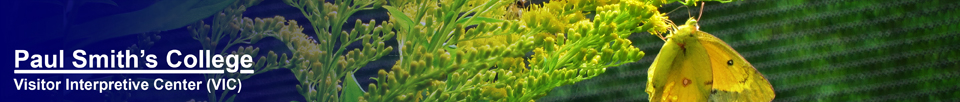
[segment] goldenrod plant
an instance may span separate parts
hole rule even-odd
[[[301,94],[305,97],[307,101],[320,101],[322,102],[355,100],[363,93],[352,74],[368,63],[388,54],[393,48],[384,44],[384,41],[391,39],[395,34],[391,31],[393,25],[386,22],[378,24],[373,20],[365,23],[356,19],[355,27],[351,30],[345,30],[341,27],[347,22],[349,17],[355,13],[362,10],[370,10],[380,6],[386,2],[380,1],[365,0],[349,1],[338,1],[333,3],[311,0],[285,0],[286,3],[299,9],[309,19],[310,23],[314,29],[317,39],[315,40],[308,36],[299,33],[282,34],[280,38],[283,42],[289,42],[288,47],[290,47],[299,63],[295,67],[291,68],[301,82],[298,88]],[[347,45],[358,41],[363,45],[362,49],[346,49]],[[341,79],[345,80],[347,83],[342,83]]]
[[[493,11],[508,11],[507,6],[514,1],[487,0],[489,1],[391,1],[391,6],[384,6],[391,15],[390,21],[397,25],[396,29],[402,58],[390,71],[380,70],[376,84],[371,84],[361,101],[478,101],[482,100],[497,101],[531,101],[543,96],[555,87],[571,84],[603,73],[607,67],[617,66],[637,60],[645,55],[636,48],[625,37],[638,32],[664,33],[669,27],[657,9],[661,2],[625,1],[553,1],[524,10],[519,19],[502,19],[511,15],[507,13],[493,14]],[[596,18],[592,20],[584,16],[590,12],[596,12]],[[526,52],[534,52],[530,58],[523,58]],[[473,25],[477,28],[467,28]]]
[[[284,2],[299,9],[309,21],[314,29],[315,36],[306,35],[296,21],[285,19],[281,17],[250,19],[241,15],[245,8],[257,4],[259,0],[241,0],[215,16],[212,26],[201,21],[189,27],[193,32],[195,39],[201,42],[204,48],[224,53],[228,51],[256,55],[260,49],[255,47],[240,47],[235,50],[227,50],[241,44],[252,44],[264,38],[274,38],[284,43],[291,52],[289,58],[285,53],[280,57],[272,51],[258,60],[255,67],[258,73],[268,69],[285,68],[292,70],[300,82],[299,91],[308,101],[367,101],[382,102],[407,101],[531,101],[543,96],[554,88],[575,83],[604,73],[607,67],[617,66],[639,60],[645,54],[634,46],[626,37],[633,33],[646,32],[657,34],[665,33],[671,26],[665,16],[656,10],[658,6],[674,0],[618,0],[607,1],[577,0],[552,1],[539,5],[533,5],[523,8],[511,5],[516,1],[486,0],[469,1],[465,0],[337,0],[333,2],[310,0],[285,0]],[[353,73],[370,61],[374,61],[392,51],[394,47],[385,45],[384,41],[392,39],[396,35],[400,58],[392,68],[378,71],[378,77],[369,78],[378,81],[367,85],[359,85]],[[352,30],[342,29],[349,17],[360,10],[386,9],[391,18],[378,24],[375,20],[365,22],[357,20]],[[211,94],[210,101],[232,101],[233,96],[229,97],[225,94]],[[362,44],[363,48],[349,49],[345,46],[358,41]],[[247,78],[247,75],[227,74],[227,77]],[[685,1],[689,5],[696,1]],[[361,86],[369,87],[362,91]],[[227,40],[224,46],[221,40]]]
[[[288,47],[294,41],[289,41],[290,37],[285,35],[303,35],[302,30],[294,20],[286,21],[283,17],[277,16],[273,18],[250,18],[241,16],[247,7],[258,4],[262,0],[238,0],[220,12],[213,16],[212,25],[199,21],[187,27],[191,32],[193,39],[199,41],[203,49],[213,51],[213,53],[247,54],[256,57],[260,49],[252,46],[240,46],[245,44],[247,45],[256,43],[263,38],[271,37],[279,39],[287,43]],[[268,71],[273,69],[293,67],[295,65],[299,65],[298,60],[294,58],[289,58],[285,53],[280,57],[271,50],[267,55],[260,57],[251,68],[256,71],[253,75]],[[208,102],[231,102],[236,98],[236,94],[230,94],[231,90],[227,90],[220,93],[208,93]],[[230,73],[224,74],[204,75],[208,78],[236,78],[242,80],[253,76],[248,74]]]

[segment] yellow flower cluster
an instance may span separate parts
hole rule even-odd
[[[315,31],[316,36],[310,36],[299,33],[303,30],[298,27],[295,33],[280,33],[278,39],[286,43],[291,50],[294,57],[291,62],[295,62],[296,67],[291,68],[301,83],[298,88],[307,101],[347,101],[356,100],[363,94],[352,74],[368,63],[388,54],[394,49],[383,42],[390,39],[396,34],[391,31],[393,24],[386,22],[378,24],[373,20],[365,23],[359,20],[355,22],[352,30],[344,30],[343,26],[352,14],[362,10],[370,10],[381,6],[386,2],[369,0],[341,1],[333,3],[311,0],[285,0],[286,3],[299,9],[307,17]],[[354,42],[358,42],[364,47],[353,49],[345,48]]]
[[[391,13],[391,22],[396,23],[403,58],[390,70],[381,70],[377,79],[378,83],[368,85],[369,90],[360,101],[478,101],[482,100],[501,101],[530,101],[543,96],[555,87],[571,84],[603,73],[607,67],[617,66],[637,60],[645,55],[631,44],[625,37],[638,32],[650,32],[661,33],[670,27],[663,20],[655,5],[642,1],[633,0],[611,1],[580,1],[576,0],[554,1],[541,5],[536,5],[522,11],[519,19],[491,19],[509,17],[508,11],[503,14],[491,14],[487,11],[510,10],[512,9],[500,7],[513,1],[487,1],[423,1],[391,3],[400,5],[385,6]],[[590,11],[595,11],[598,15],[592,20],[584,16]],[[442,59],[453,59],[453,61],[433,59],[436,55]],[[482,21],[479,23],[470,23],[475,21]],[[477,26],[472,28],[463,26]]]
[[[255,62],[257,70],[287,68],[293,71],[300,82],[299,91],[308,101],[372,101],[376,102],[411,101],[531,101],[543,96],[555,87],[572,84],[604,73],[607,68],[636,61],[645,54],[634,46],[626,37],[633,33],[646,32],[661,34],[671,28],[670,22],[657,9],[660,5],[680,0],[556,0],[539,5],[517,6],[515,1],[486,0],[339,0],[332,2],[309,0],[284,0],[287,4],[297,8],[307,17],[315,32],[314,36],[303,34],[303,28],[295,21],[279,16],[268,18],[249,18],[241,16],[247,7],[257,4],[260,0],[240,0],[214,17],[212,26],[201,21],[189,27],[194,37],[206,49],[224,52],[238,44],[253,44],[264,38],[274,38],[284,43],[291,53],[279,55],[272,51]],[[395,36],[399,44],[400,60],[390,69],[378,71],[377,82],[367,85],[367,92],[360,89],[353,75],[359,68],[391,52],[393,48],[383,43]],[[389,12],[391,18],[378,24],[375,20],[364,22],[356,20],[353,29],[343,29],[350,16],[359,11],[383,8]],[[258,54],[259,48],[247,46],[231,50],[235,53]],[[362,44],[363,48],[347,49],[346,46],[355,42]],[[221,97],[211,97],[211,101],[228,101],[233,98]],[[688,5],[695,5],[696,0],[681,1]],[[226,76],[244,78],[250,76],[236,75]]]

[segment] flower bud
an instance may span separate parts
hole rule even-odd
[[[489,81],[486,79],[490,78],[486,76],[489,76],[487,73],[481,72],[477,74],[477,76],[479,79],[479,81]]]
[[[596,49],[588,48],[584,50],[581,51],[587,51],[585,52],[581,52],[586,54],[583,59],[586,60],[591,60],[595,58],[597,54],[598,53]]]
[[[617,40],[619,37],[619,35],[614,32],[613,33],[605,35],[603,40],[599,42],[605,43],[604,44]]]
[[[612,56],[616,53],[611,49],[603,49],[603,52],[601,58],[601,62],[607,62],[611,61],[613,57],[614,57],[616,56]]]
[[[455,62],[458,61],[464,61],[466,59],[467,55],[466,56],[464,52],[466,51],[456,51],[456,55],[457,57],[455,58]]]
[[[555,50],[554,46],[556,42],[555,39],[550,37],[546,37],[548,38],[544,39],[544,45],[541,45],[546,49],[544,50],[551,51],[556,51],[556,48]]]
[[[422,66],[421,67],[420,63],[416,63],[419,61],[415,61],[411,63],[409,63],[410,68],[409,68],[410,70],[416,72],[414,73],[419,73]]]
[[[533,83],[529,83],[532,85],[536,86],[537,85],[541,85],[541,81],[540,83],[541,80],[538,78],[529,77],[533,80],[529,80]]]
[[[388,73],[383,69],[381,69],[378,71],[378,75],[377,78],[381,79],[385,79]],[[387,81],[385,80],[377,80],[380,81]]]
[[[401,96],[397,96],[396,99],[399,101],[407,101],[407,95],[399,95]]]
[[[458,73],[455,72],[451,74],[451,77],[454,78],[461,78],[459,73]]]
[[[347,61],[343,60],[344,58],[342,55],[337,62],[338,66],[338,70],[339,70],[341,71],[347,69],[345,68],[349,66],[348,65]]]
[[[482,46],[480,49],[480,53],[479,53],[481,58],[483,58],[490,57],[492,52],[491,46],[489,45],[484,45],[486,46]]]
[[[584,76],[588,76],[586,69],[577,69],[579,70],[578,74]]]
[[[257,61],[254,63],[254,67],[263,67],[264,64],[268,63],[266,57],[267,56],[261,56],[258,61]]]
[[[392,46],[390,46],[386,47],[382,52],[381,50],[381,53],[376,56],[384,56],[390,53],[392,53],[390,52],[394,49],[393,48]]]
[[[609,61],[622,61],[621,58],[622,57],[628,57],[624,55],[631,53],[624,50],[619,50],[615,52]]]
[[[463,56],[464,61],[470,61],[474,59],[477,59],[479,54],[480,54],[480,53],[476,47],[470,47],[466,49],[466,51],[465,56]],[[467,62],[462,62],[465,63]]]
[[[366,29],[367,27],[363,25],[367,25],[369,24],[364,24],[360,19],[356,19],[358,20],[355,20],[354,27],[353,31],[350,31],[354,34],[357,34],[359,32],[366,33],[367,29]],[[351,35],[350,39],[351,38],[352,38],[357,35]]]
[[[517,81],[518,82],[517,85],[519,87],[522,89],[523,88],[528,88],[528,81],[524,78],[522,78]]]
[[[423,56],[421,60],[422,61],[426,61],[430,62],[434,61],[434,54],[428,53],[424,53],[426,54],[421,56]]]
[[[280,58],[281,62],[280,63],[286,64],[290,64],[290,61],[287,55],[288,54],[282,54]]]
[[[377,92],[372,90],[377,90],[378,88],[374,83],[370,83],[369,85],[368,83],[368,89],[366,90],[371,90],[369,92],[376,94],[376,93]],[[364,96],[368,96],[370,95],[366,95]]]
[[[516,75],[515,77],[513,71],[507,71],[506,75],[505,73],[503,77],[506,77],[506,81],[505,79],[504,81],[514,82],[512,81],[516,80]]]
[[[465,83],[461,85],[474,85],[474,80],[472,79],[467,79]]]
[[[581,36],[581,34],[579,33],[573,33],[572,36],[569,37],[570,40],[568,41],[576,41],[580,40]]]
[[[490,82],[497,80],[498,74],[496,71],[488,71],[488,75],[486,76],[488,80],[492,81]]]

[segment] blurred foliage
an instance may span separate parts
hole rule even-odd
[[[234,0],[161,0],[141,10],[102,17],[83,23],[72,25],[66,30],[70,33],[65,38],[72,43],[74,48],[82,47],[97,42],[109,39],[128,35],[151,32],[170,30],[180,28],[188,25],[194,22],[211,16],[226,8],[232,4],[236,4]],[[111,1],[82,0],[77,2],[83,3],[90,2],[96,2],[117,5]]]
[[[960,56],[958,52],[960,40],[960,2],[953,0],[860,0],[854,1],[832,0],[750,0],[727,3],[706,2],[700,22],[701,30],[715,35],[728,43],[756,67],[772,84],[777,95],[774,101],[959,101],[960,89],[957,85],[960,81]],[[655,56],[647,56],[641,61],[613,68],[607,73],[576,84],[557,88],[539,101],[647,101],[647,95],[642,91],[645,87],[647,69]],[[649,53],[657,53],[664,42],[657,37],[644,34],[634,34],[631,40],[636,42],[635,46]],[[684,7],[669,14],[676,22],[688,17],[697,17],[700,7]],[[660,8],[664,12],[681,7],[681,4],[669,4]]]
[[[207,24],[203,21],[198,21],[186,27],[190,31],[191,37],[199,42],[202,49],[212,51],[209,53],[243,55],[258,56],[260,48],[251,46],[241,46],[253,44],[264,38],[270,37],[283,39],[283,35],[293,35],[298,34],[302,35],[301,28],[297,25],[296,21],[287,21],[282,17],[278,16],[273,18],[251,18],[243,16],[243,12],[249,7],[259,4],[262,0],[240,0],[235,2],[231,2],[229,6],[212,16],[212,24]],[[290,63],[290,61],[298,61],[295,59],[289,59],[285,53],[280,57],[272,51],[260,57],[251,68],[256,72],[253,74],[228,73],[222,74],[214,74],[204,75],[207,79],[216,78],[235,78],[239,80],[247,79],[254,75],[269,71],[269,70],[281,68],[288,68],[299,63]],[[233,93],[229,90],[223,89],[226,91],[220,91],[208,93],[208,102],[233,102],[237,94]],[[207,88],[215,88],[208,85]],[[237,83],[227,83],[231,85]]]

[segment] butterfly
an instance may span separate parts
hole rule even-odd
[[[760,101],[771,101],[775,96],[773,88],[760,72],[759,72],[736,51],[723,41],[716,37],[710,34],[699,30],[699,26],[694,18],[690,18],[685,25],[675,27],[671,34],[661,38],[666,41],[656,58],[648,70],[648,79],[646,91],[649,95],[651,101],[747,101],[751,102]]]

